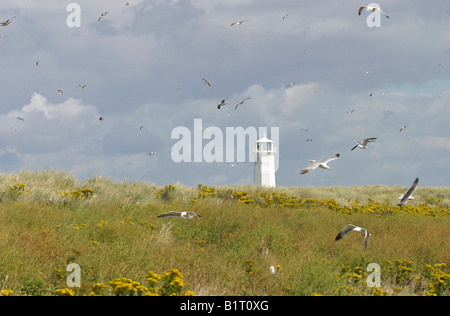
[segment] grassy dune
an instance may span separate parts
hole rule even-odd
[[[404,187],[372,186],[342,187],[284,187],[268,190],[252,186],[218,187],[188,187],[178,184],[158,186],[142,182],[117,182],[104,178],[93,178],[81,181],[68,173],[44,170],[0,175],[0,295],[193,295],[450,295],[450,188],[419,187],[405,207],[396,207],[397,197],[408,188]],[[363,237],[355,232],[337,242],[333,239],[348,222],[368,228],[372,234],[368,248],[364,250]],[[193,210],[204,217],[191,220],[176,218],[159,218],[155,216],[170,210]],[[77,263],[81,270],[81,287],[67,288],[66,279],[71,272],[66,270],[68,263]],[[380,286],[369,287],[366,282],[373,271],[365,271],[369,263],[377,263],[380,268]],[[274,275],[269,270],[271,264],[277,269]]]

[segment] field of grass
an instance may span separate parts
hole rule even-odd
[[[177,184],[158,186],[143,182],[115,182],[110,179],[97,177],[81,181],[67,173],[51,170],[25,171],[15,174],[0,174],[0,295],[273,295],[450,295],[450,188],[418,187],[413,199],[401,208],[396,206],[398,196],[406,191],[407,187],[371,186],[341,187],[285,187],[266,189],[252,186],[216,187],[188,187]],[[366,228],[371,232],[368,248],[364,249],[363,235],[352,233],[336,242],[335,237],[348,222]],[[167,211],[194,211],[204,217],[187,220],[180,218],[156,218]],[[73,270],[65,270],[71,262],[80,265],[81,287],[68,287],[67,280]],[[379,265],[380,286],[368,287],[366,280],[375,280],[372,270],[365,270],[371,262]],[[275,274],[270,273],[269,266],[275,266]]]

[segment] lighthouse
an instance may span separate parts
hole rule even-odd
[[[267,187],[276,187],[275,176],[275,153],[274,142],[266,137],[265,135],[256,142],[256,151],[255,149],[256,159],[254,173],[254,184]]]

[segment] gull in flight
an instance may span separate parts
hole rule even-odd
[[[245,101],[251,99],[251,97],[248,97],[244,99],[235,106],[235,110],[237,110],[238,106],[244,104]]]
[[[18,115],[17,119],[23,121],[24,121],[24,118],[23,117],[19,117]]]
[[[217,105],[217,108],[220,109],[221,107],[226,105],[227,103],[225,99],[223,100],[222,100],[220,104]]]
[[[234,22],[230,25],[232,26],[236,25],[240,25],[245,22],[249,22],[247,20],[245,21]]]
[[[288,88],[294,86],[296,82],[295,81],[291,83],[287,85],[286,84],[286,88]]]
[[[379,11],[387,18],[389,18],[389,17],[385,12],[380,9],[382,8],[371,6],[363,6],[359,8],[358,15],[361,15],[362,10],[366,9],[367,11],[374,12],[378,10]]]
[[[349,114],[351,114],[357,110],[353,109],[346,112]]]
[[[323,158],[318,161],[312,160],[310,160],[310,164],[304,169],[301,170],[300,174],[304,174],[309,172],[317,168],[318,167],[329,170],[331,169],[327,164],[327,163],[340,157],[340,155],[338,152],[335,156]]]
[[[345,237],[349,232],[353,231],[360,232],[364,233],[365,239],[365,248],[367,248],[368,244],[369,238],[371,235],[368,231],[367,229],[356,226],[352,224],[349,224],[344,227],[344,229],[335,237],[335,241],[337,241]]]
[[[86,86],[86,84],[82,85],[79,85],[80,90],[84,90],[84,89]]]
[[[39,66],[39,61],[36,61],[35,64],[35,66]]]
[[[407,191],[403,196],[402,198],[397,205],[397,206],[401,206],[405,204],[411,196],[415,190],[418,184],[419,180],[419,178],[417,177],[410,188]]]
[[[403,125],[400,129],[400,133],[401,132],[405,129],[407,128],[406,124],[404,127]]]
[[[107,11],[102,13],[101,14],[99,18],[98,17],[98,22],[103,18],[101,17],[107,16],[105,15],[109,12]]]
[[[282,18],[283,20],[287,18],[288,16],[288,14],[284,15]]]
[[[438,64],[438,66],[442,66],[445,65],[445,62],[442,62]]]
[[[367,148],[367,144],[371,142],[373,142],[378,138],[366,138],[362,143],[357,140],[355,140],[357,143],[358,144],[354,146],[351,150],[351,151],[358,147],[362,149],[366,149]]]
[[[203,83],[208,84],[206,85],[211,86],[211,82],[204,78],[201,79],[205,82]]]
[[[185,219],[191,219],[197,216],[202,218],[203,216],[200,215],[192,211],[185,211],[181,212],[177,211],[169,211],[169,212],[156,216],[160,218],[167,217],[181,217]]]
[[[63,95],[63,90],[60,88],[57,90],[60,95]]]
[[[155,155],[157,153],[155,152],[149,152],[149,156]]]
[[[14,18],[9,19],[4,22],[1,22],[0,24],[2,27],[6,26],[10,24],[12,19],[16,18],[16,16],[12,17]]]

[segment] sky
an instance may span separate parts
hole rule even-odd
[[[0,173],[16,173],[22,170],[62,169],[82,179],[99,176],[119,181],[146,181],[159,185],[178,183],[188,185],[239,185],[254,184],[254,164],[247,153],[245,162],[227,161],[227,128],[266,129],[277,150],[276,186],[395,185],[407,187],[419,176],[421,186],[449,187],[450,179],[450,2],[434,0],[387,1],[377,2],[388,17],[365,11],[357,13],[362,1],[263,0],[134,0],[84,0],[76,1],[79,10],[67,9],[70,1],[5,0],[0,2],[0,22],[11,21],[0,29]],[[190,131],[190,139],[182,137],[184,143],[200,139],[203,151],[220,142],[224,160],[211,161],[191,162],[174,160],[173,150],[181,140],[172,134],[179,129]],[[310,159],[316,160],[340,153],[340,158],[329,163],[331,170],[318,169],[300,176]],[[357,142],[369,137],[378,138],[366,148],[350,150]],[[367,18],[377,21],[377,27],[369,27]],[[222,134],[206,135],[208,130],[220,130]],[[224,99],[228,103],[218,110],[217,105]],[[195,122],[201,122],[200,130],[194,130]],[[79,27],[67,21],[79,21]],[[246,152],[254,145],[246,143]]]

